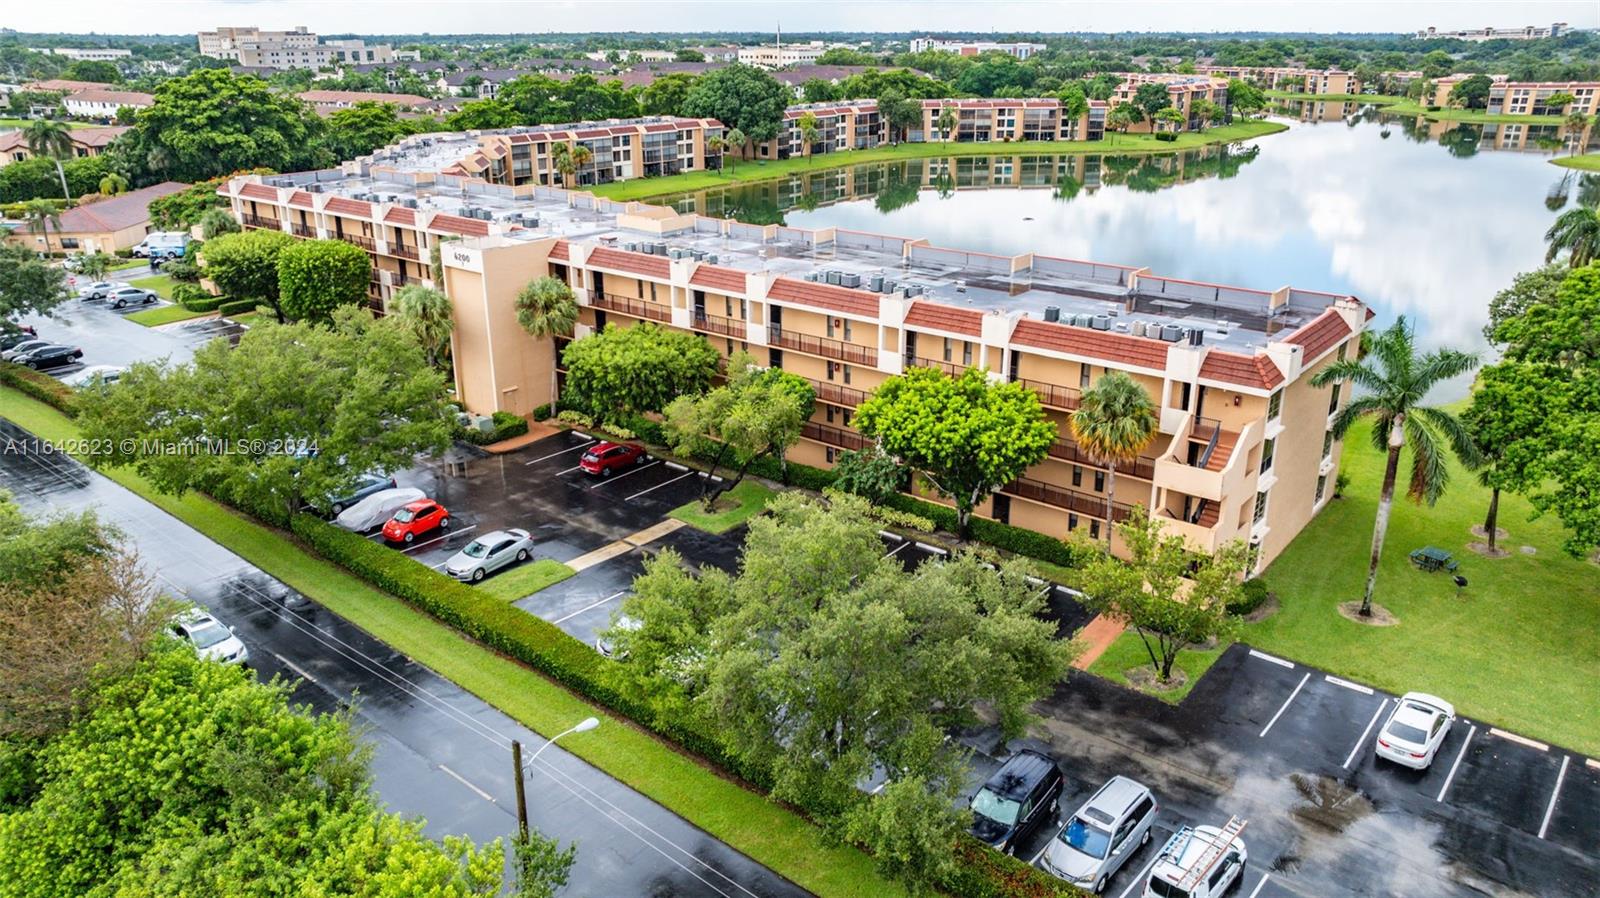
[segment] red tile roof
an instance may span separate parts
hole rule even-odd
[[[1022,318],[1013,331],[1012,342],[1079,356],[1098,358],[1122,364],[1154,370],[1165,370],[1168,343],[1156,340]]]
[[[1282,383],[1285,378],[1274,363],[1264,355],[1249,356],[1213,350],[1208,354],[1199,371],[1199,378],[1235,384],[1248,387],[1269,390]]]
[[[242,186],[239,192],[241,196],[277,202],[278,198],[278,193],[276,189],[263,184],[249,183]]]
[[[301,208],[314,209],[314,201],[312,196],[308,191],[296,190],[291,195],[288,201],[288,205]]]
[[[47,221],[46,228],[49,233],[69,234],[114,232],[140,225],[149,226],[148,204],[153,200],[186,190],[189,185],[168,181],[117,196],[82,205],[63,211],[59,216],[59,226]]]
[[[1335,309],[1328,309],[1311,322],[1285,337],[1286,342],[1302,346],[1304,351],[1303,364],[1309,364],[1328,350],[1349,336],[1352,332],[1340,314]]]
[[[711,288],[723,293],[745,294],[746,290],[746,274],[742,270],[706,264],[701,264],[695,270],[690,281],[691,285]]]
[[[982,313],[928,302],[916,301],[905,319],[905,325],[973,336],[981,336]]]
[[[553,246],[549,254],[549,259],[560,261],[568,261],[570,257],[570,248],[568,242],[563,240],[558,240]]]
[[[591,268],[596,267],[666,280],[669,276],[671,267],[669,261],[663,257],[602,247],[593,250],[589,255],[585,264]]]
[[[366,217],[370,217],[373,211],[371,204],[365,201],[356,200],[344,197],[332,197],[324,207],[326,211]]]
[[[428,226],[430,229],[470,236],[487,236],[489,232],[488,222],[477,219],[441,213],[434,216]]]
[[[410,208],[398,207],[388,209],[382,220],[387,223],[408,225],[414,226],[416,222],[416,212]]]
[[[868,317],[876,317],[879,313],[880,298],[878,294],[854,289],[780,277],[775,279],[767,295],[771,299]]]

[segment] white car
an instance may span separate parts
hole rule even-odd
[[[191,643],[203,658],[219,661],[224,664],[244,664],[249,660],[248,650],[232,629],[204,611],[194,609],[180,615],[170,626],[173,633]]]
[[[1452,704],[1432,695],[1412,691],[1403,696],[1377,735],[1375,750],[1378,757],[1415,770],[1422,770],[1431,765],[1455,718],[1455,712]]]
[[[92,300],[104,299],[114,290],[129,286],[127,283],[119,282],[97,281],[82,287],[79,291],[80,298]]]
[[[108,365],[92,365],[61,378],[62,382],[68,386],[79,389],[95,384],[107,385],[117,382],[126,369],[122,366]]]
[[[1152,864],[1142,894],[1143,898],[1219,898],[1242,880],[1248,857],[1245,844],[1237,835],[1244,827],[1244,822],[1235,817],[1225,828],[1210,826],[1184,827],[1170,838]]]
[[[380,491],[367,496],[338,515],[335,520],[336,524],[354,532],[363,533],[382,525],[397,511],[410,503],[426,498],[426,494],[422,490],[413,488],[394,488]]]

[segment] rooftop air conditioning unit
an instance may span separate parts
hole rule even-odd
[[[1131,328],[1132,335],[1139,337],[1146,337],[1147,329],[1147,324],[1143,321],[1133,321]]]
[[[841,285],[841,272],[834,270],[830,270],[826,272],[826,282],[831,285]]]
[[[685,255],[685,251],[678,248],[671,248],[668,254],[670,258],[676,260],[683,259]]]
[[[859,288],[861,281],[859,274],[851,273],[846,273],[841,276],[840,282],[842,286],[849,288]]]
[[[653,252],[657,255],[666,255],[668,247],[666,243],[662,242],[657,242],[653,244],[654,248]]]
[[[1105,331],[1110,329],[1110,319],[1109,315],[1100,314],[1093,316],[1090,325],[1095,330]]]
[[[884,278],[880,275],[874,275],[869,278],[868,285],[869,289],[873,292],[883,293],[883,288]]]
[[[1059,322],[1060,318],[1060,311],[1059,307],[1053,306],[1046,306],[1043,311],[1044,321],[1049,322]]]
[[[622,250],[630,252],[636,252],[639,246],[637,243],[631,242],[622,244]]]
[[[704,250],[698,249],[692,249],[691,254],[692,258],[697,261],[702,261],[706,258],[707,254]]]
[[[707,254],[705,261],[711,265],[717,265],[719,262],[719,256],[715,254]]]
[[[1159,336],[1161,340],[1168,342],[1175,342],[1183,337],[1183,328],[1174,324],[1165,324],[1160,326],[1160,331]]]
[[[1204,329],[1196,328],[1189,331],[1189,344],[1192,346],[1199,346],[1203,345],[1204,339]]]
[[[898,285],[896,281],[891,279],[885,279],[882,286],[883,292],[887,294],[896,292],[898,288]]]

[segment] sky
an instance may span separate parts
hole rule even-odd
[[[484,33],[611,30],[625,28],[638,31],[771,30],[781,25],[786,31],[903,31],[909,28],[980,33],[1009,29],[1039,31],[1409,31],[1433,25],[1443,28],[1538,25],[1561,21],[1582,29],[1600,27],[1600,3],[1595,0],[1430,0],[1346,0],[1340,3],[1303,0],[1167,0],[1160,2],[1104,2],[1097,0],[974,3],[969,0],[894,2],[887,0],[693,0],[689,2],[617,0],[383,0],[77,0],[68,4],[4,0],[0,26],[28,32],[187,33],[222,25],[252,25],[273,30],[302,24],[319,33]]]

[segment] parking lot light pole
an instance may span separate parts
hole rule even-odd
[[[525,839],[529,831],[523,774],[525,766],[522,760],[522,750],[520,741],[513,740],[511,744],[515,771],[515,786],[519,832]],[[572,727],[550,738],[528,759],[527,766],[531,766],[543,751],[560,739],[570,734],[586,732],[596,728],[601,724],[597,717],[589,717]]]

